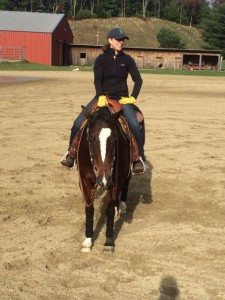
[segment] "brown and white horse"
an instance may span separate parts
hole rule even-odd
[[[94,203],[95,193],[98,187],[102,187],[108,190],[109,198],[109,202],[106,211],[106,239],[105,246],[112,250],[115,246],[113,237],[114,231],[114,225],[115,209],[120,207],[124,208],[131,174],[130,161],[130,146],[129,141],[122,131],[119,124],[118,119],[120,112],[112,113],[108,107],[99,108],[91,115],[83,106],[83,112],[88,120],[88,124],[84,130],[77,154],[77,163],[79,174],[80,187],[82,191],[85,202],[86,226],[85,239],[82,245],[81,251],[88,252],[91,250],[93,243],[92,239],[94,231],[93,227]]]

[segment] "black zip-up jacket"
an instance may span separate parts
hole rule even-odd
[[[132,96],[137,100],[142,84],[142,79],[138,70],[135,62],[133,58],[122,51],[118,52],[116,56],[115,50],[110,48],[105,51],[104,53],[99,55],[96,59],[94,65],[94,81],[96,92],[96,96],[98,97],[102,95],[108,95],[110,98],[119,100],[122,96],[125,97],[129,97],[129,93],[128,89],[127,80],[128,74],[130,74],[134,84],[133,90],[130,96]]]

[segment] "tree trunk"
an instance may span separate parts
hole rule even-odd
[[[84,9],[86,4],[86,0],[82,0],[80,5],[80,9],[83,10]]]
[[[158,0],[158,20],[160,18],[161,10],[161,2],[162,1]]]
[[[192,26],[194,11],[195,13],[195,4],[193,1],[192,6],[191,14],[189,27],[190,26],[191,27]]]
[[[121,17],[125,17],[125,12],[126,2],[125,4],[126,0],[121,0]]]
[[[91,11],[92,17],[94,15],[95,1],[96,0],[91,0],[90,3],[91,7]]]
[[[30,3],[30,11],[33,12],[33,0],[31,0]]]
[[[180,19],[179,17],[180,21],[179,19],[181,25],[182,20],[183,8],[183,6],[181,2],[180,11]]]
[[[73,9],[72,14],[74,20],[76,14],[76,10],[77,0],[73,0],[72,6],[73,4]]]
[[[143,0],[142,7],[142,14],[144,19],[146,17],[146,13],[147,7],[150,1],[151,0]]]
[[[190,18],[190,22],[189,26],[192,27],[193,16],[192,14]]]

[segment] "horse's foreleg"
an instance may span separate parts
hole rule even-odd
[[[123,185],[121,194],[120,198],[119,209],[120,214],[125,214],[126,212],[127,207],[126,204],[128,191],[129,185],[130,176],[125,182]]]
[[[92,249],[92,245],[93,227],[94,207],[93,205],[89,206],[85,206],[86,223],[85,224],[86,228],[85,229],[85,235],[86,237],[82,245],[81,251],[84,252],[88,252]]]
[[[127,184],[126,182],[123,186],[121,195],[120,199],[121,201],[126,202],[127,200],[127,196],[128,192],[129,182]]]
[[[85,206],[86,223],[86,225],[85,234],[86,238],[92,238],[93,234],[93,224],[94,210],[94,206],[92,205],[90,206]]]
[[[104,244],[107,250],[114,251],[114,247],[115,247],[113,235],[114,235],[114,226],[115,208],[115,202],[111,200],[106,210],[106,215],[107,219],[106,224],[106,240],[105,244]]]

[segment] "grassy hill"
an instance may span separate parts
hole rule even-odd
[[[154,18],[149,18],[144,20],[140,18],[111,18],[109,19],[101,19],[73,20],[69,20],[69,22],[74,34],[74,43],[89,44],[97,44],[97,39],[96,35],[99,34],[98,40],[98,44],[101,45],[106,42],[106,35],[109,30],[114,27],[118,27],[123,28],[126,33],[130,38],[130,40],[126,42],[126,46],[143,47],[149,47],[153,48],[160,47],[156,37],[157,34],[162,27],[167,27],[171,29],[176,31],[182,38],[186,44],[186,48],[200,49],[204,43],[202,39],[200,30],[188,26],[180,25],[176,23],[165,20]]]

